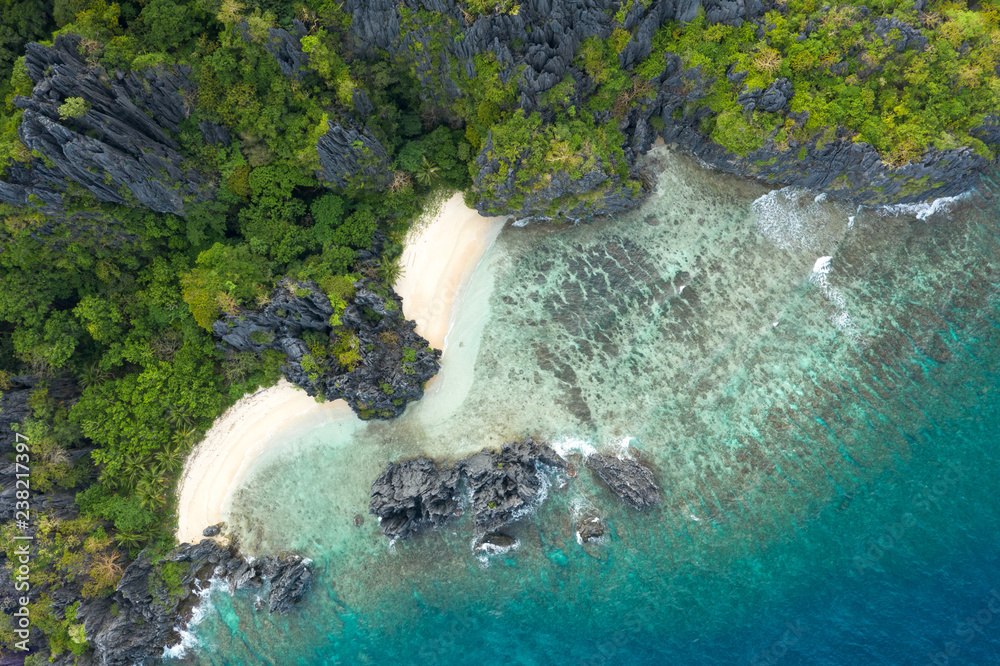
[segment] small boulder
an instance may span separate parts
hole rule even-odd
[[[498,531],[494,531],[483,536],[479,541],[475,547],[476,551],[485,551],[487,552],[504,551],[508,550],[517,545],[517,540],[511,536]]]
[[[203,531],[203,536],[208,537],[214,537],[220,534],[221,530],[221,523],[205,528]]]
[[[660,492],[651,470],[635,460],[619,458],[612,455],[595,453],[587,458],[587,464],[611,490],[630,506],[638,510],[645,509],[660,503]]]
[[[584,544],[596,541],[602,538],[605,533],[605,528],[599,517],[595,516],[591,516],[583,519],[579,524],[577,528],[577,533],[580,543]]]

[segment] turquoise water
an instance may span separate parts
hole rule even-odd
[[[643,209],[623,218],[574,227],[506,227],[474,278],[449,339],[443,372],[424,398],[394,422],[363,424],[355,420],[290,432],[235,495],[227,517],[246,549],[262,554],[293,548],[315,559],[315,586],[301,608],[282,618],[253,611],[253,593],[211,592],[182,662],[214,664],[1000,664],[1000,399],[1000,216],[989,189],[935,210],[861,211],[802,192],[776,191],[705,170],[665,148],[650,155],[650,166],[661,174],[658,192]],[[453,459],[528,433],[552,441],[582,469],[576,478],[555,477],[541,510],[510,528],[520,545],[506,554],[477,558],[467,520],[407,542],[389,544],[367,512],[368,486],[388,461],[423,454]],[[578,455],[632,446],[654,465],[665,499],[660,507],[644,515],[630,510],[595,484]],[[574,535],[579,518],[598,513],[611,530],[604,544],[582,548]]]

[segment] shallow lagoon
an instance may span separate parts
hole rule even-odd
[[[254,593],[211,592],[183,659],[192,663],[359,664],[723,664],[992,663],[1000,661],[1000,614],[990,610],[991,590],[1000,590],[1000,504],[997,500],[1000,398],[1000,218],[992,199],[979,194],[929,210],[860,210],[801,191],[775,191],[709,171],[665,148],[648,158],[660,177],[657,194],[642,209],[624,218],[577,226],[505,228],[474,278],[449,337],[444,369],[425,397],[396,421],[363,424],[355,419],[289,431],[232,499],[227,519],[251,553],[295,549],[315,559],[315,588],[299,610],[280,618],[253,611]],[[627,509],[583,471],[574,479],[555,477],[543,508],[511,529],[520,545],[510,553],[477,559],[467,521],[391,546],[367,512],[368,486],[389,461],[422,454],[453,459],[530,433],[571,453],[631,445],[654,465],[666,500],[646,515]],[[585,551],[575,540],[576,521],[594,511],[611,527],[606,544]]]

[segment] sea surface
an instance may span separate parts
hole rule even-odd
[[[1000,185],[932,206],[863,210],[800,190],[768,188],[704,169],[690,159],[662,147],[649,155],[648,167],[659,173],[659,188],[642,209],[618,218],[581,225],[506,227],[477,270],[449,337],[445,366],[424,397],[395,422],[344,421],[288,431],[234,496],[226,518],[246,550],[263,555],[296,549],[314,560],[314,586],[307,599],[288,616],[254,610],[256,592],[210,588],[183,645],[171,650],[177,664],[505,664],[530,665],[753,664],[998,664],[1000,655]],[[411,540],[390,543],[367,510],[370,484],[389,462],[423,454],[450,461],[525,435],[541,437],[572,458],[578,475],[553,475],[543,506],[510,528],[519,545],[510,552],[478,556],[468,518]],[[638,456],[653,466],[665,500],[645,514],[628,508],[594,480],[582,457],[596,450]],[[601,516],[609,531],[602,544],[578,544],[576,525],[590,515]]]

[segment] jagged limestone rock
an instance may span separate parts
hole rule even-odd
[[[279,282],[268,305],[260,311],[250,311],[214,322],[213,330],[223,343],[237,350],[259,352],[268,349],[282,351],[288,359],[282,368],[288,380],[304,388],[309,395],[323,395],[327,400],[344,399],[363,419],[396,417],[403,412],[407,403],[423,396],[423,383],[436,374],[440,366],[440,351],[431,349],[426,340],[414,332],[415,324],[403,317],[401,299],[391,290],[369,279],[356,283],[357,292],[340,316],[341,326],[334,327],[330,321],[334,311],[327,296],[312,282],[299,283],[286,278]],[[329,336],[334,346],[347,334],[359,358],[353,368],[342,367],[336,358],[316,359],[300,336],[308,329]]]
[[[547,445],[536,442],[530,438],[505,443],[497,453],[486,450],[457,462],[451,467],[441,467],[428,458],[420,458],[389,464],[386,469],[372,484],[370,512],[378,516],[383,533],[390,538],[407,538],[427,528],[441,526],[461,513],[463,484],[469,489],[476,528],[479,535],[489,534],[538,507],[544,496],[545,481],[543,468],[566,469],[566,461]]]
[[[258,559],[243,558],[233,547],[222,546],[209,538],[197,544],[183,544],[155,562],[151,552],[143,551],[125,570],[113,596],[83,599],[76,615],[83,622],[88,641],[94,648],[97,662],[105,666],[130,666],[137,663],[151,663],[162,655],[164,648],[179,641],[178,629],[187,619],[187,614],[199,601],[197,591],[211,578],[218,577],[228,582],[232,594],[245,587],[259,588],[269,582],[268,599],[269,612],[287,613],[309,590],[311,575],[308,561],[296,555],[283,555]],[[172,567],[179,577],[177,581],[167,580],[160,572],[165,564]]]
[[[30,98],[15,97],[14,104],[25,111],[17,134],[24,145],[43,156],[27,165],[14,164],[8,167],[7,182],[0,186],[0,200],[17,205],[35,205],[48,213],[61,210],[62,194],[72,182],[82,186],[102,202],[144,206],[158,212],[183,213],[186,199],[202,196],[204,185],[199,175],[185,166],[178,145],[170,135],[191,112],[185,97],[193,92],[186,67],[167,68],[160,66],[140,72],[108,74],[103,68],[90,66],[80,53],[80,37],[63,34],[49,47],[33,43],[26,47],[25,66],[35,86]],[[85,112],[75,117],[61,117],[59,108],[70,98],[83,99]]]

